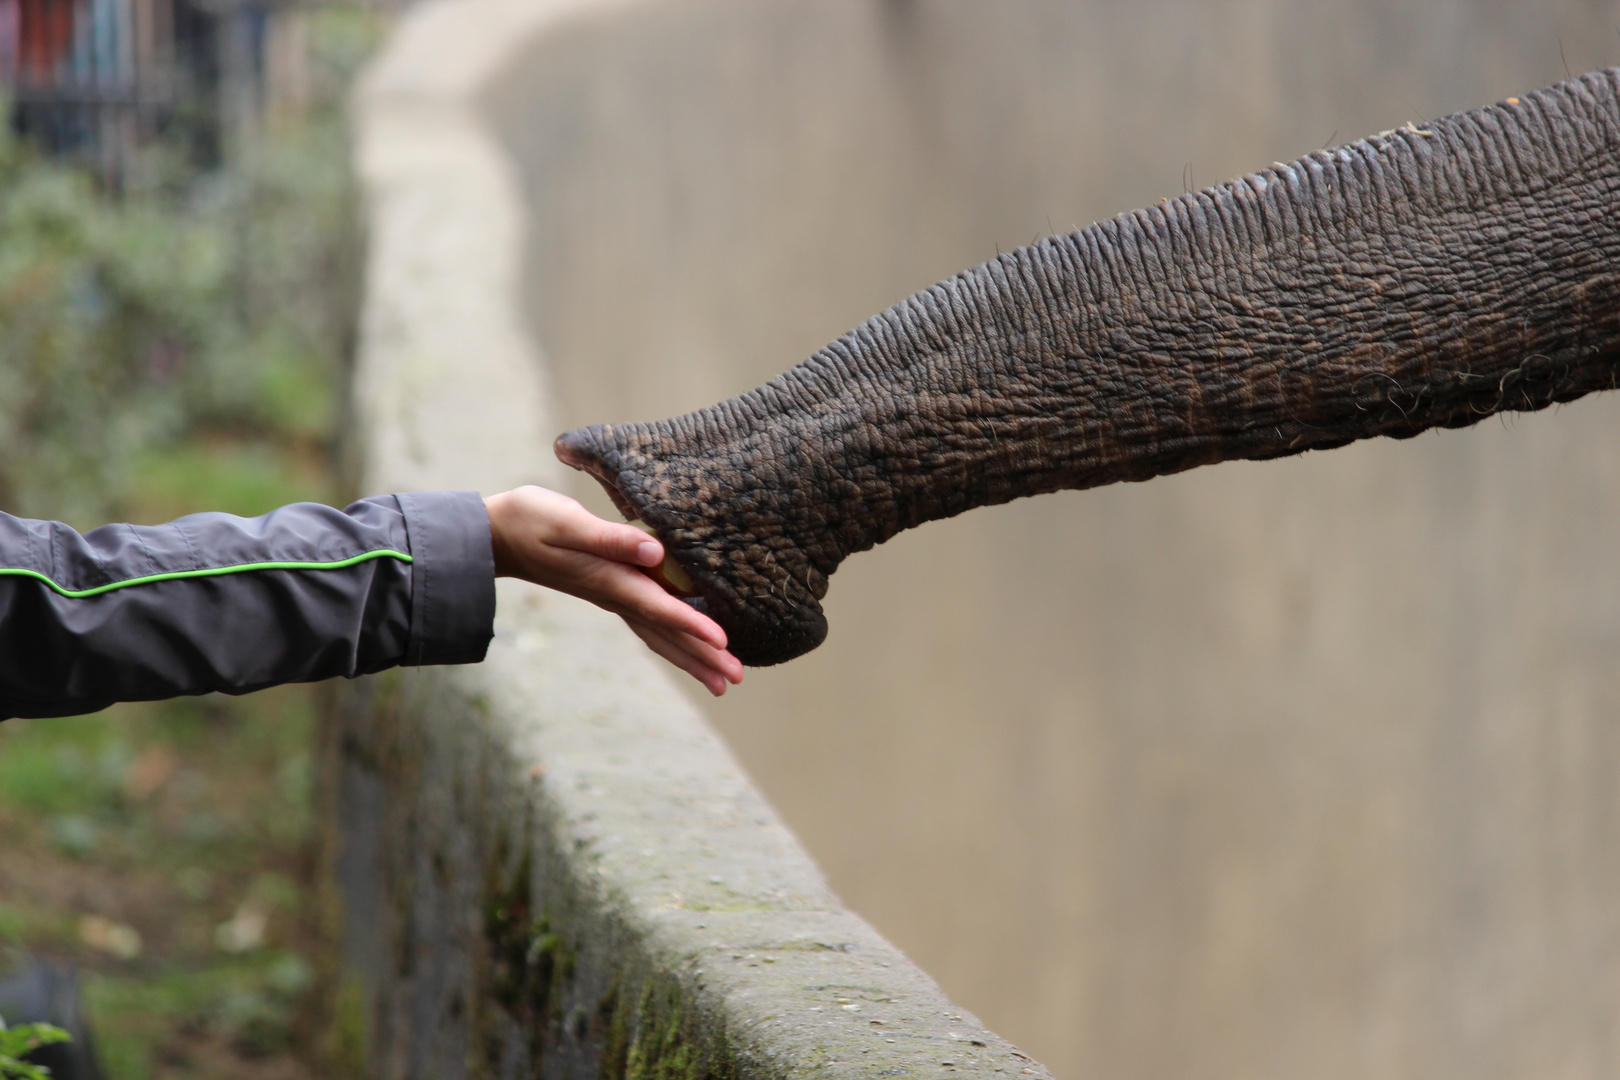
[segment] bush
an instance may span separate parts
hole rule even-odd
[[[242,162],[207,176],[185,176],[177,148],[150,147],[130,170],[124,191],[113,196],[82,169],[46,160],[0,125],[0,509],[25,517],[57,517],[82,526],[132,511],[131,489],[145,466],[162,487],[165,461],[179,448],[211,443],[272,444],[280,455],[328,450],[352,327],[356,265],[347,153],[336,94],[268,131]],[[338,20],[338,63],[344,63],[351,30]]]

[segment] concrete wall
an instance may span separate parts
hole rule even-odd
[[[1620,400],[1598,399],[1530,418],[1274,463],[1221,466],[1143,485],[1043,498],[934,524],[851,561],[832,582],[827,646],[787,667],[760,672],[708,713],[846,899],[986,1020],[1068,1077],[1600,1077],[1620,1072],[1620,664]],[[669,416],[747,389],[909,291],[1007,248],[1321,146],[1498,99],[1620,58],[1613,2],[1413,0],[651,0],[585,6],[517,46],[480,99],[527,212],[524,275],[502,319],[519,312],[557,396],[533,457],[506,466],[546,477],[544,436],[578,423]]]
[[[478,667],[397,671],[342,688],[324,730],[322,773],[339,949],[327,1045],[340,1074],[431,1080],[468,1076],[658,1080],[950,1075],[1041,1080],[1050,1075],[1028,1055],[991,1033],[840,901],[713,731],[619,620],[561,595],[503,581],[491,656]],[[416,8],[364,80],[354,110],[370,244],[357,390],[366,489],[505,488],[526,480],[563,481],[548,444],[557,422],[542,352],[520,319],[523,246],[530,215],[510,161],[487,126],[483,94],[518,54],[618,6],[581,0],[457,0]]]

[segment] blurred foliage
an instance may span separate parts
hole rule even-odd
[[[342,501],[333,463],[356,305],[358,258],[342,101],[353,72],[380,36],[380,17],[357,7],[307,9],[308,81],[295,102],[277,102],[235,160],[207,175],[188,172],[189,149],[178,142],[145,148],[112,194],[83,171],[47,160],[0,129],[0,511],[90,527],[111,520],[161,521],[206,508],[253,515],[299,499]],[[191,1077],[309,1077],[320,1027],[312,975],[325,950],[311,897],[311,747],[320,692],[295,685],[240,698],[216,696],[117,707],[95,716],[0,723],[0,968],[25,954],[65,959],[80,968],[99,1052],[113,1080]]]
[[[65,1031],[48,1024],[29,1024],[9,1027],[0,1018],[0,1080],[48,1080],[51,1070],[21,1060],[40,1047],[67,1041],[69,1037]]]
[[[128,513],[143,466],[173,485],[178,464],[165,453],[211,434],[280,447],[324,448],[332,436],[341,370],[352,333],[356,252],[341,90],[378,32],[376,17],[359,8],[327,7],[309,13],[313,99],[305,108],[273,110],[260,134],[230,167],[202,176],[188,175],[184,148],[158,141],[131,162],[119,197],[111,197],[82,169],[47,160],[0,125],[0,429],[0,509],[30,517],[58,517],[80,526]],[[296,454],[278,467],[297,472]]]
[[[89,717],[5,722],[0,734],[0,949],[68,960],[81,970],[99,1053],[113,1078],[204,1076],[309,1076],[313,971],[321,949],[310,893],[312,693],[306,687],[285,687],[239,699],[204,698],[123,706]]]

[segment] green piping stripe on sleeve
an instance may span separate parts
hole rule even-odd
[[[222,567],[170,572],[134,578],[82,590],[67,589],[47,576],[34,570],[19,568],[0,568],[0,576],[19,576],[33,578],[45,583],[62,596],[70,598],[88,598],[122,588],[174,580],[213,576],[261,570],[340,570],[363,562],[381,558],[393,558],[408,563],[414,562],[411,555],[391,549],[381,549],[363,553],[338,561],[322,562],[269,561]]]

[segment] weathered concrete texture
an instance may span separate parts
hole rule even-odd
[[[1620,393],[1478,428],[1026,501],[931,524],[847,561],[831,584],[827,645],[704,708],[846,899],[961,1000],[1064,1077],[1597,1079],[1620,1074],[1620,663]],[[1511,96],[1620,59],[1613,0],[652,0],[596,10],[521,48],[485,100],[531,218],[520,306],[548,355],[560,426],[672,416],[749,389],[905,294],[1003,250],[1331,144]]]
[[[1143,1080],[1604,1078],[1620,1074],[1620,724],[1620,559],[1620,393],[1481,428],[1022,502],[927,526],[845,563],[828,597],[829,643],[801,661],[761,672],[707,711],[847,901],[970,1007],[1064,1076]],[[370,80],[359,115],[373,238],[360,399],[369,421],[370,489],[559,482],[549,438],[573,424],[669,416],[749,389],[909,291],[1012,246],[1319,147],[1498,99],[1620,59],[1612,0],[769,0],[459,0],[418,8]],[[500,792],[527,782],[511,747],[513,723],[577,724],[537,695],[520,713],[492,712],[464,753]],[[478,688],[447,674],[441,716],[413,696],[404,715],[439,739],[459,736]],[[404,780],[354,766],[352,792],[392,829],[404,830]],[[350,926],[395,907],[421,848],[391,832],[400,868],[372,901],[353,883]],[[625,899],[622,942],[666,943],[679,915]],[[414,1021],[398,1002],[414,980],[390,986],[388,1047],[449,1013],[449,997]],[[601,909],[552,899],[535,964],[558,971],[555,920]],[[385,921],[369,936],[373,973],[399,970],[403,939]],[[483,909],[484,877],[459,870],[445,918]],[[472,988],[483,924],[466,923],[462,960],[435,960]],[[538,853],[558,820],[535,810],[520,819]],[[614,875],[636,865],[637,842],[601,851]],[[704,980],[748,966],[704,959]],[[644,958],[667,946],[624,944],[619,956]]]
[[[338,1024],[377,1077],[553,1077],[1040,1076],[1047,1072],[950,1002],[924,973],[838,901],[808,857],[704,721],[622,624],[581,602],[505,582],[489,661],[475,668],[395,672],[353,685],[334,711],[324,741],[344,942]],[[371,73],[358,99],[359,162],[367,195],[371,249],[357,397],[363,424],[367,490],[455,487],[493,491],[527,480],[557,482],[546,438],[555,427],[540,354],[518,316],[518,279],[527,218],[505,157],[484,131],[478,103],[486,81],[509,57],[562,25],[616,5],[462,0],[416,10]]]
[[[340,822],[346,902],[345,950],[370,984],[371,1047],[381,1076],[829,1076],[926,1075],[945,1068],[964,1075],[1047,1075],[1039,1066],[945,999],[933,982],[861,920],[844,910],[796,842],[694,710],[675,695],[651,662],[629,655],[619,627],[569,600],[507,588],[496,648],[481,669],[405,673],[369,681],[346,701],[335,734],[343,771]]]

